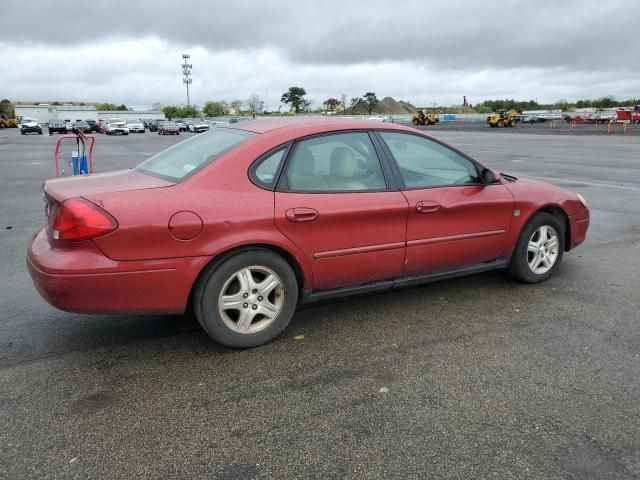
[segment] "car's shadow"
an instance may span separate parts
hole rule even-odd
[[[135,348],[136,352],[155,348],[159,344],[169,344],[184,352],[223,353],[233,351],[213,342],[201,328],[193,315],[174,316],[158,315],[83,315],[60,312],[49,307],[42,307],[47,309],[47,317],[31,318],[31,322],[37,322],[38,331],[18,345],[10,345],[5,354],[0,356],[0,366],[9,365],[79,352]],[[414,315],[416,311],[438,311],[442,317],[459,315],[455,304],[475,299],[479,302],[497,304],[516,291],[527,286],[510,281],[503,272],[489,272],[468,277],[442,281],[427,285],[311,306],[298,310],[290,325],[275,342],[285,341],[303,331],[306,335],[359,335],[364,324],[383,326],[387,317],[396,320]],[[37,327],[26,324],[24,330]]]

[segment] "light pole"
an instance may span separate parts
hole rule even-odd
[[[188,63],[190,56],[189,54],[182,54],[183,62],[182,66],[183,74],[183,82],[186,86],[187,96],[187,106],[190,106],[189,91],[189,86],[192,82],[191,74],[192,64]]]

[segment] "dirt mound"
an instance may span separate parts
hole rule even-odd
[[[378,104],[374,110],[378,113],[383,114],[402,114],[413,113],[417,110],[414,106],[407,102],[401,101],[397,101],[391,97],[384,97]]]

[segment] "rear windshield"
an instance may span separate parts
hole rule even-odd
[[[195,136],[185,141],[175,145],[153,156],[136,167],[137,170],[174,181],[180,181],[211,163],[225,153],[254,137],[254,133],[233,129],[221,128],[213,131]]]

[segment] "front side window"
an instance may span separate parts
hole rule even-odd
[[[169,179],[173,181],[179,181],[201,169],[232,149],[254,137],[254,133],[238,130],[221,128],[214,131],[193,137],[183,142],[177,144],[157,154],[138,165],[136,169],[143,172]]]
[[[321,192],[340,191],[346,192],[357,191],[383,190],[387,188],[381,165],[368,134],[364,133],[355,133],[334,134],[301,141],[297,144],[287,168],[286,177],[287,184],[290,190],[297,191]]]
[[[398,166],[402,178],[406,188],[425,188],[456,185],[475,184],[480,182],[478,171],[474,163],[442,145],[420,136],[396,132],[379,132],[392,154]]]

